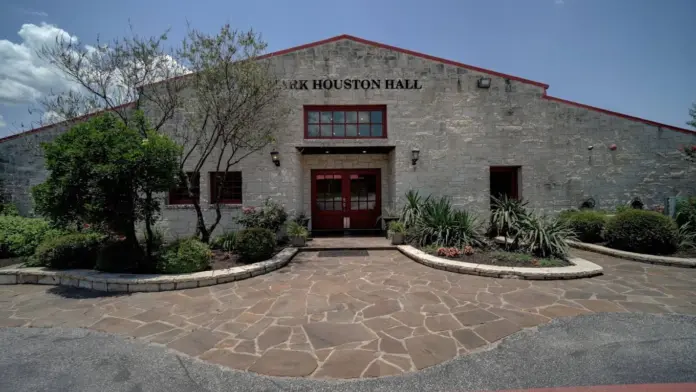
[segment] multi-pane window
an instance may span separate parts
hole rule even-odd
[[[233,204],[242,204],[242,172],[210,172],[210,192],[211,190],[210,203],[216,203]]]
[[[386,110],[385,106],[337,106],[333,107],[305,107],[306,138],[386,138]]]
[[[199,202],[200,194],[200,178],[196,173],[190,172],[187,173],[192,190],[193,198],[189,196],[189,192],[186,184],[180,184],[176,187],[172,188],[169,193],[169,204],[194,204],[194,198]]]

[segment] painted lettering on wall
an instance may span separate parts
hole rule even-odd
[[[361,89],[365,90],[384,89],[393,90],[391,89],[406,90],[419,90],[423,87],[420,81],[415,79],[387,79],[383,80],[373,79],[319,79],[307,80],[303,79],[301,80],[281,80],[280,82],[284,89],[297,90],[356,90]]]

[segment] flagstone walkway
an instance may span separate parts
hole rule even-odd
[[[524,328],[533,327],[559,317],[595,312],[696,313],[696,270],[645,264],[577,250],[572,253],[605,267],[605,275],[588,279],[561,281],[531,281],[487,278],[430,269],[390,249],[351,252],[324,251],[300,253],[284,268],[262,276],[222,285],[179,291],[117,295],[63,287],[28,285],[0,286],[0,327],[25,326],[43,327],[54,326],[83,327],[128,336],[163,345],[191,356],[229,367],[268,375],[323,378],[351,378],[393,375],[425,368],[476,350],[488,349],[501,339]]]

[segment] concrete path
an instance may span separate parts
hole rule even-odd
[[[360,378],[396,375],[426,368],[454,358],[489,349],[501,339],[518,331],[547,323],[555,318],[600,312],[696,313],[696,269],[655,266],[577,251],[578,256],[603,265],[606,275],[594,278],[566,281],[526,281],[480,277],[437,270],[418,264],[395,251],[323,252],[300,253],[289,266],[269,274],[234,283],[182,291],[117,295],[57,287],[24,285],[0,286],[0,326],[52,326],[83,327],[136,338],[159,344],[206,361],[265,375],[322,378]]]
[[[535,330],[528,330],[516,333],[491,350],[457,358],[422,371],[398,376],[340,382],[297,378],[275,378],[232,370],[193,359],[162,347],[87,330],[55,328],[0,328],[0,391],[26,392],[33,391],[69,392],[204,391],[402,391],[474,391],[552,387],[623,384],[695,383],[696,377],[696,317],[673,315],[662,316],[621,313],[606,313],[558,319]],[[591,392],[676,392],[696,390],[696,384],[648,389],[595,389]]]

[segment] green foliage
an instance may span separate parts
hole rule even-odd
[[[575,233],[561,220],[555,217],[544,217],[533,214],[527,214],[527,216],[519,221],[515,227],[513,241],[521,247],[532,254],[541,257],[551,257],[564,258],[568,252],[568,245],[566,241],[576,239]]]
[[[306,239],[308,237],[309,233],[307,229],[303,226],[294,221],[291,221],[287,226],[287,232],[288,236],[293,237],[298,237]]]
[[[235,244],[236,251],[244,262],[253,262],[262,261],[270,258],[275,250],[276,242],[275,233],[268,229],[262,228],[251,228],[242,230],[237,233]]]
[[[602,233],[607,221],[607,216],[603,213],[598,211],[584,209],[586,210],[574,210],[564,211],[559,215],[559,219],[568,225],[575,233],[580,241],[590,243],[602,242]]]
[[[212,253],[208,245],[194,238],[190,238],[182,240],[178,240],[167,246],[157,266],[158,272],[168,274],[192,273],[209,269],[212,257]]]
[[[691,251],[696,250],[696,230],[689,222],[679,226],[678,233],[678,249],[684,251]]]
[[[14,257],[29,256],[33,254],[40,243],[47,239],[59,236],[66,233],[62,230],[52,228],[49,222],[43,219],[37,218],[28,218],[17,216],[0,216],[0,258],[9,257]]]
[[[112,272],[129,273],[146,272],[150,273],[156,271],[142,268],[142,262],[145,256],[141,248],[132,242],[120,240],[110,240],[105,243],[98,252],[95,269],[105,272]]]
[[[414,226],[419,216],[424,205],[429,202],[430,196],[424,198],[419,195],[418,191],[409,190],[406,194],[406,202],[402,209],[400,217],[401,222],[408,228]]]
[[[50,172],[48,180],[32,189],[37,212],[62,225],[68,225],[82,222],[106,226],[112,232],[123,234],[130,241],[135,242],[135,223],[148,217],[152,223],[159,210],[159,203],[145,195],[165,191],[175,184],[180,148],[168,138],[149,129],[141,113],[137,113],[135,118],[138,129],[129,128],[113,114],[107,113],[78,124],[52,142],[43,144],[47,168]]]
[[[44,241],[38,246],[34,255],[37,263],[46,267],[58,269],[83,268],[91,269],[95,267],[98,252],[106,237],[96,233],[74,233],[49,239]]]
[[[655,254],[671,254],[677,249],[679,232],[676,223],[668,217],[657,212],[643,210],[631,209],[621,213],[610,219],[606,226],[605,237],[609,246],[616,249],[640,253]]]
[[[678,225],[681,226],[689,222],[691,228],[696,231],[696,197],[690,197],[688,198],[678,200],[676,207],[676,214],[675,219]]]
[[[483,237],[480,223],[474,216],[463,210],[457,210],[453,208],[449,199],[444,197],[439,199],[432,199],[423,205],[420,215],[409,232],[409,241],[413,242],[422,247],[428,245],[436,245],[442,247],[451,247],[478,246],[483,244]]]
[[[401,221],[392,221],[394,222],[390,222],[389,228],[389,232],[390,231],[394,233],[404,234],[406,231],[406,225]]]
[[[221,250],[227,252],[235,251],[234,250],[235,241],[236,237],[236,232],[232,231],[229,231],[217,237],[212,241],[211,246],[212,249]]]
[[[19,211],[15,205],[10,203],[2,203],[4,204],[0,204],[0,216],[19,216]]]
[[[527,212],[525,208],[528,202],[526,201],[509,198],[505,195],[501,198],[491,197],[492,201],[492,208],[490,222],[491,226],[489,232],[492,236],[511,236],[515,234],[515,229],[519,224],[519,222],[527,218]]]
[[[262,207],[247,207],[243,208],[241,217],[237,218],[237,222],[247,229],[252,228],[260,228],[267,229],[274,233],[277,233],[287,220],[288,216],[283,206],[277,202],[267,199]]]
[[[489,255],[495,259],[516,262],[522,264],[532,264],[536,263],[539,267],[558,267],[568,265],[562,260],[551,258],[539,258],[529,254],[516,252],[502,251],[493,251]]]
[[[630,210],[632,208],[628,205],[620,205],[616,207],[616,214],[619,214],[626,211]]]

